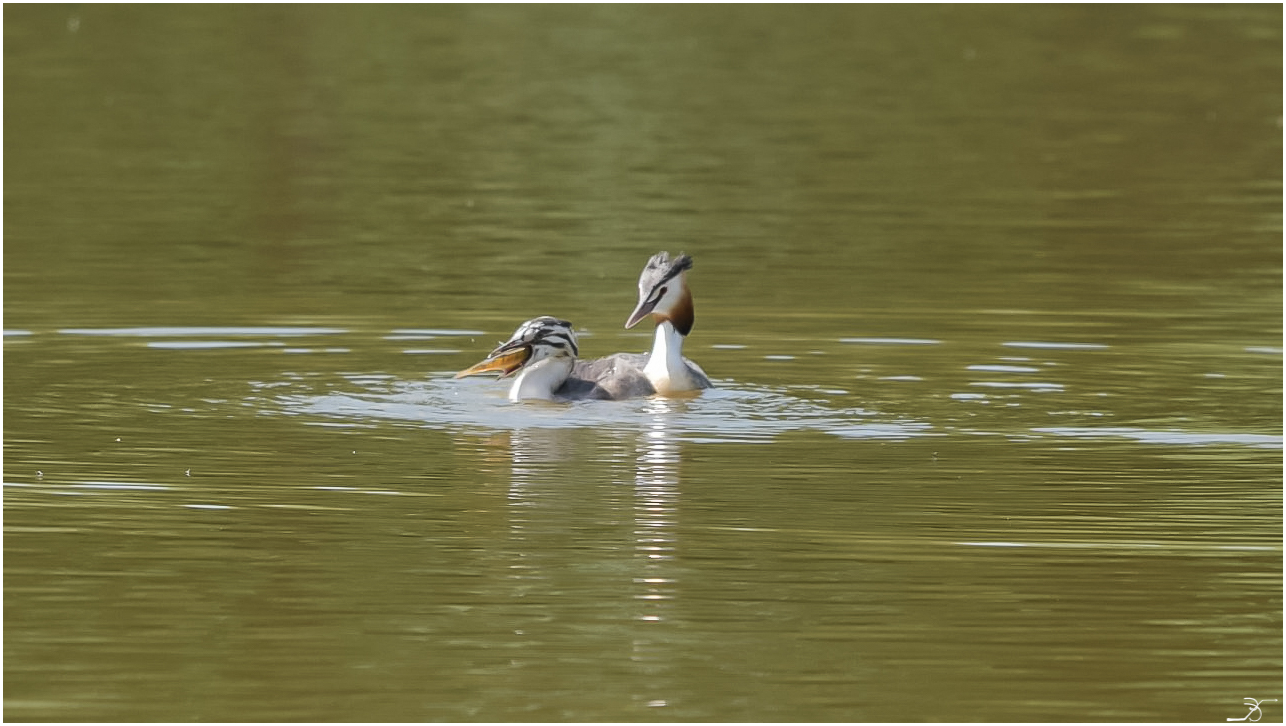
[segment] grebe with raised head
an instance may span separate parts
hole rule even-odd
[[[680,254],[672,260],[664,250],[650,258],[639,278],[639,303],[624,325],[629,329],[649,315],[657,322],[653,346],[644,366],[644,373],[657,393],[666,395],[709,388],[713,385],[702,369],[696,364],[682,356],[682,344],[694,325],[694,308],[686,277],[693,264],[690,255]]]

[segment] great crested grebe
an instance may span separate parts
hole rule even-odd
[[[651,257],[639,278],[639,303],[624,325],[630,329],[650,314],[657,322],[654,344],[642,371],[657,393],[665,395],[710,388],[712,383],[700,367],[682,356],[682,344],[694,323],[694,311],[691,294],[686,281],[686,272],[693,266],[692,257],[682,253],[672,260],[664,250]]]
[[[656,392],[643,371],[646,355],[620,353],[592,361],[577,360],[579,352],[577,339],[570,323],[550,316],[542,316],[522,323],[509,340],[497,347],[482,361],[456,374],[455,379],[490,372],[500,372],[502,378],[518,373],[508,396],[511,401],[532,400],[572,400],[595,399],[617,400],[650,395]]]

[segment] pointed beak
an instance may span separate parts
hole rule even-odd
[[[526,345],[491,356],[484,360],[456,374],[455,379],[491,372],[501,372],[500,378],[504,378],[512,374],[521,368],[531,356],[531,348]]]
[[[641,300],[636,308],[630,316],[625,324],[626,329],[632,328],[651,313],[655,307],[656,301],[649,302],[646,300]]]

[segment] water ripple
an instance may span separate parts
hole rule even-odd
[[[1128,438],[1144,443],[1175,444],[1195,446],[1224,445],[1228,444],[1280,449],[1283,445],[1283,437],[1260,434],[1219,432],[1197,432],[1166,430],[1160,431],[1129,427],[1047,427],[1031,429],[1035,432],[1067,437],[1113,438]]]
[[[73,328],[61,329],[57,332],[66,335],[87,335],[141,337],[228,336],[274,336],[289,337],[315,335],[333,335],[349,332],[345,329],[314,327],[284,327],[272,326],[228,327],[174,326],[169,327],[101,328]]]
[[[584,401],[567,404],[534,402],[515,404],[505,398],[506,387],[487,380],[463,381],[441,378],[421,382],[387,381],[355,376],[348,381],[357,391],[315,394],[290,392],[271,399],[286,414],[318,416],[328,419],[344,419],[348,425],[370,425],[379,420],[403,421],[434,428],[506,430],[589,427],[634,430],[643,429],[655,422],[656,408],[653,398],[618,402]],[[692,398],[666,399],[666,417],[673,433],[690,441],[713,442],[740,442],[763,441],[789,431],[819,431],[846,438],[903,439],[926,435],[933,427],[927,423],[889,417],[854,407],[828,407],[781,392],[724,384]]]

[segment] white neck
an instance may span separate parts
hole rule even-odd
[[[556,358],[547,358],[524,368],[517,377],[509,393],[509,400],[516,401],[533,399],[544,400],[553,400],[555,391],[569,377],[574,362],[572,358],[560,357]]]
[[[682,348],[684,336],[675,329],[671,322],[664,320],[656,328],[653,348],[643,371],[659,394],[665,394],[698,389],[700,385],[682,356]]]

